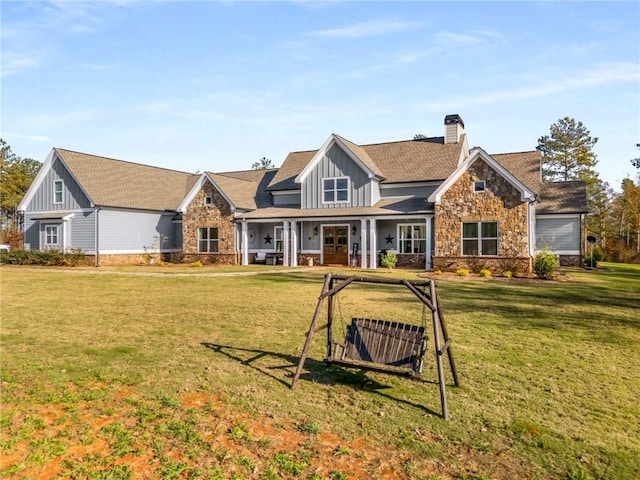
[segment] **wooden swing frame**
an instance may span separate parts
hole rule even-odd
[[[334,341],[332,332],[334,304],[334,296],[352,283],[364,283],[403,286],[410,290],[431,313],[438,379],[443,419],[449,419],[446,395],[444,371],[442,356],[447,354],[455,386],[459,386],[457,373],[443,311],[439,299],[437,283],[432,280],[411,281],[407,280],[347,276],[329,273],[325,276],[323,285],[300,358],[290,388],[294,389],[299,379],[315,333],[327,328],[327,355],[324,360],[329,364],[335,364],[346,367],[408,377],[417,380],[422,380],[422,366],[426,348],[426,329],[399,323],[382,320],[353,319],[344,343]],[[378,344],[379,353],[373,355],[379,362],[347,358],[349,339],[353,339],[354,329],[363,328],[365,322],[376,330],[373,334]],[[391,330],[399,333],[405,340],[409,339],[416,347],[422,342],[424,347],[412,352],[413,362],[411,366],[405,360],[401,367],[393,366],[383,362],[391,357],[384,351],[390,343],[385,339],[383,343],[377,339],[389,336]],[[317,324],[325,299],[328,303],[327,314],[327,324],[318,327]]]

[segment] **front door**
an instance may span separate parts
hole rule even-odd
[[[323,229],[323,260],[324,264],[338,264],[347,265],[349,252],[348,249],[348,226],[338,226],[334,227],[330,226],[325,226]]]

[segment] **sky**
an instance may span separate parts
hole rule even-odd
[[[4,1],[0,1],[1,47],[1,106],[0,135],[18,156],[44,161],[53,147],[190,172],[245,170],[264,156],[280,167],[289,152],[318,149],[333,132],[361,145],[409,139],[416,135],[443,136],[445,114],[459,114],[463,119],[470,147],[479,146],[490,153],[529,151],[559,118],[572,117],[582,122],[595,138],[599,176],[619,191],[621,179],[637,173],[629,160],[639,156],[640,130],[640,2],[488,2],[218,1]]]

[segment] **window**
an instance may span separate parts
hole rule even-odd
[[[53,200],[54,204],[59,204],[63,203],[63,184],[62,180],[57,180],[55,181],[54,182],[54,198]]]
[[[467,222],[463,224],[462,238],[463,242],[463,255],[479,255],[483,256],[492,255],[497,255],[498,235],[498,222]]]
[[[45,225],[45,230],[44,247],[49,249],[54,248],[59,248],[59,234],[58,225]]]
[[[486,182],[483,180],[479,181],[475,181],[474,184],[474,192],[484,192],[486,188]]]
[[[211,196],[206,196],[204,201],[205,205],[212,205],[213,203],[213,197]]]
[[[283,252],[283,227],[275,227],[274,233],[275,245],[275,251],[278,252]]]
[[[399,253],[425,253],[426,247],[426,224],[410,224],[408,225],[398,225],[399,249]]]
[[[323,202],[327,203],[349,202],[349,177],[340,177],[338,178],[328,178],[323,180]]]
[[[204,227],[198,229],[198,253],[211,253],[218,252],[218,228],[214,227]]]

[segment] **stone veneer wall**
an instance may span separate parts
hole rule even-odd
[[[220,193],[207,183],[195,197],[188,207],[182,218],[183,238],[183,261],[189,262],[200,261],[204,264],[218,263],[223,264],[235,264],[239,262],[235,247],[235,233],[236,229],[233,214],[231,207]],[[218,253],[198,253],[198,229],[202,227],[218,227]],[[213,200],[211,204],[205,205],[206,196],[211,196]]]
[[[520,200],[520,192],[497,172],[482,160],[476,160],[442,196],[440,204],[435,206],[435,249],[433,261],[434,269],[447,270],[455,270],[459,268],[475,269],[473,263],[483,263],[485,267],[494,270],[505,270],[501,267],[507,263],[513,266],[520,265],[519,269],[530,269],[530,257],[528,253],[528,234],[527,203]],[[462,222],[498,221],[498,256],[462,257]],[[486,184],[486,191],[476,193],[473,189],[474,181],[484,180]]]

